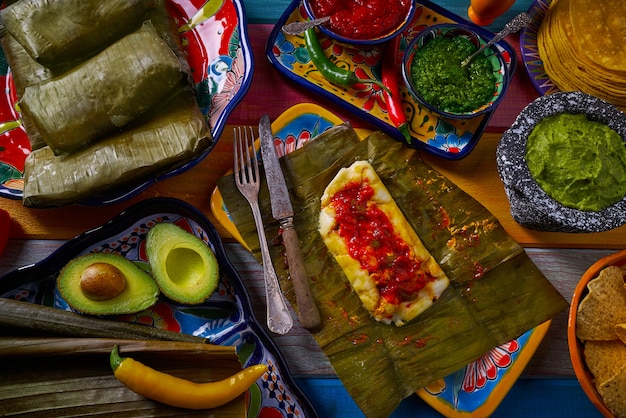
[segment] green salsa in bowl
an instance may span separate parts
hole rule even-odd
[[[475,30],[464,24],[437,24],[429,27],[414,38],[405,51],[402,68],[403,78],[410,93],[421,105],[445,117],[456,119],[476,117],[495,108],[504,97],[509,81],[508,68],[496,45],[488,48],[471,61],[465,68],[460,63],[487,42]]]

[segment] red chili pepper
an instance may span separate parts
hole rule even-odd
[[[383,55],[382,70],[382,83],[387,88],[383,90],[384,97],[387,104],[387,108],[390,119],[394,125],[404,137],[408,144],[412,141],[407,120],[403,110],[398,78],[399,76],[397,54],[399,48],[400,36],[396,36],[387,46]]]

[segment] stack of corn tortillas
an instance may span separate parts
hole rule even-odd
[[[624,273],[619,267],[611,266],[602,270],[597,278],[590,281],[587,286],[589,293],[580,303],[577,314],[576,336],[584,343],[584,354],[585,362],[589,370],[594,377],[594,383],[607,408],[618,417],[626,417],[626,286],[624,282]]]
[[[562,91],[582,91],[611,102],[622,110],[626,110],[626,1],[613,2],[609,0],[553,0],[537,33],[538,48],[546,73],[554,84]]]

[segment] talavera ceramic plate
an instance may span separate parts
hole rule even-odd
[[[539,55],[537,43],[537,34],[542,21],[552,1],[553,0],[535,0],[532,4],[528,11],[531,18],[531,23],[520,31],[520,47],[522,60],[527,71],[531,82],[539,94],[544,95],[560,91],[547,75],[542,61]]]
[[[281,29],[285,24],[295,21],[309,20],[301,0],[293,0],[272,30],[266,46],[266,55],[277,70],[298,84],[338,104],[382,131],[414,148],[421,149],[447,159],[458,160],[468,155],[474,148],[495,110],[476,117],[462,120],[443,118],[417,103],[411,96],[401,80],[399,63],[397,68],[403,112],[407,119],[411,136],[410,141],[405,139],[389,118],[383,90],[376,84],[358,84],[351,88],[338,87],[320,75],[307,52],[302,35],[287,35]],[[438,23],[464,23],[488,40],[493,38],[494,34],[426,0],[420,0],[417,4],[413,19],[399,37],[399,47],[395,48],[384,45],[366,49],[346,46],[327,37],[320,37],[321,44],[330,60],[342,68],[354,71],[358,78],[382,81],[381,64],[383,59],[400,63],[405,49],[412,39],[424,29]],[[515,51],[504,41],[495,43],[509,68],[509,77],[513,76],[517,63]]]
[[[249,43],[245,13],[241,0],[206,1],[202,0],[166,0],[171,15],[177,20],[181,38],[191,66],[197,91],[197,100],[209,123],[214,139],[213,145],[192,161],[155,178],[149,178],[126,189],[117,190],[109,195],[81,202],[90,205],[114,204],[134,196],[156,182],[188,170],[206,157],[216,144],[226,123],[227,118],[246,93],[252,80],[253,58]],[[4,89],[4,94],[0,94],[0,197],[22,199],[24,180],[23,176],[25,159],[30,152],[30,143],[22,126],[11,72],[4,55],[0,49],[0,83]]]
[[[492,349],[481,358],[455,373],[420,390],[416,393],[436,410],[448,417],[482,417],[490,415],[499,405],[522,372],[543,339],[552,321],[547,321],[513,340]],[[293,151],[331,127],[343,122],[340,118],[323,108],[314,104],[304,103],[289,108],[272,123],[274,141],[279,157]],[[231,220],[218,189],[211,196],[212,212],[223,227],[244,246],[246,245]],[[366,137],[370,131],[363,129],[356,132],[361,139]]]
[[[262,363],[269,365],[269,373],[262,377],[248,391],[248,417],[318,417],[308,399],[298,387],[289,373],[284,359],[273,341],[258,324],[254,316],[249,298],[242,280],[227,257],[221,240],[214,227],[202,212],[182,201],[170,198],[154,198],[145,200],[132,206],[102,226],[84,233],[69,241],[44,260],[9,273],[0,279],[0,296],[8,298],[70,310],[56,288],[56,277],[63,266],[79,255],[96,252],[110,252],[120,254],[142,267],[146,267],[145,239],[148,232],[155,224],[163,222],[173,223],[201,238],[215,253],[218,260],[220,272],[220,283],[215,293],[203,304],[191,306],[177,304],[163,297],[151,308],[136,314],[115,316],[107,319],[137,323],[178,332],[201,336],[218,345],[235,346],[243,366]]]

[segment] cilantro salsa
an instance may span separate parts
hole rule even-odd
[[[467,38],[460,36],[451,37],[436,37],[417,50],[410,68],[410,75],[417,91],[427,103],[446,112],[459,113],[472,111],[487,103],[496,90],[496,79],[491,62],[486,56],[480,55],[473,59],[467,67],[463,68],[460,62],[476,51],[476,46]]]

